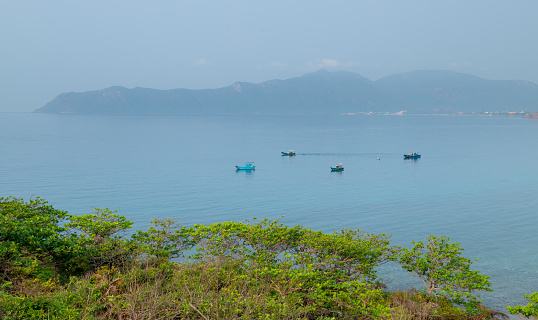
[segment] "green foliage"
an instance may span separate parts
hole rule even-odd
[[[451,244],[446,237],[430,237],[427,244],[415,243],[413,249],[396,249],[389,244],[390,237],[346,229],[329,234],[298,226],[288,227],[278,221],[256,219],[242,223],[226,222],[188,227],[181,226],[173,220],[153,220],[147,231],[137,231],[128,239],[119,234],[131,228],[132,222],[108,209],[97,209],[91,214],[76,216],[55,209],[39,198],[28,202],[9,197],[0,199],[0,319],[126,319],[157,318],[170,319],[276,319],[397,318],[401,319],[426,318],[431,315],[459,319],[462,311],[454,307],[453,303],[463,304],[485,319],[476,298],[470,293],[475,290],[489,290],[488,278],[470,270],[471,261],[462,257],[459,244]],[[376,268],[383,263],[397,259],[407,271],[423,279],[429,291],[402,298],[393,297],[382,291]]]
[[[45,320],[54,319],[62,320],[81,319],[79,311],[73,304],[70,298],[74,298],[72,294],[68,297],[61,294],[26,296],[13,296],[4,294],[0,291],[0,318],[5,319],[41,319]]]
[[[67,227],[73,228],[79,230],[86,237],[96,243],[103,243],[113,235],[121,231],[131,228],[132,222],[127,220],[126,217],[115,214],[117,210],[112,211],[107,208],[104,209],[94,208],[94,214],[86,214],[81,216],[69,215],[71,222],[66,224]]]
[[[95,208],[93,214],[87,214],[79,216],[69,215],[71,222],[64,224],[68,227],[79,231],[79,242],[81,253],[79,263],[79,267],[85,270],[91,270],[106,264],[111,265],[123,263],[132,259],[136,251],[132,243],[123,240],[118,233],[126,231],[132,226],[132,222],[126,219],[126,217],[116,214],[117,211],[112,211],[107,208],[103,209]]]
[[[524,295],[526,299],[527,301],[528,299],[528,304],[524,306],[520,305],[512,306],[507,307],[507,308],[511,314],[520,314],[528,318],[533,318],[538,319],[538,292],[535,292],[529,295]]]
[[[192,245],[189,240],[188,230],[184,227],[180,227],[178,223],[171,219],[161,220],[155,219],[150,222],[152,223],[147,232],[138,230],[132,237],[137,244],[139,249],[151,259],[163,259],[167,260],[181,257],[184,250],[193,246]]]
[[[197,254],[191,257],[198,259],[218,258],[223,259],[242,259],[259,268],[277,266],[306,269],[309,265],[315,270],[326,272],[337,272],[346,274],[353,279],[361,279],[372,282],[376,279],[375,267],[391,259],[395,251],[389,244],[389,237],[382,235],[374,235],[346,229],[332,234],[317,232],[299,226],[287,227],[279,222],[266,219],[255,224],[229,222],[213,224],[209,226],[197,225],[187,230],[192,240],[196,244]]]
[[[438,237],[430,235],[427,240],[427,243],[419,242],[412,242],[414,248],[408,249],[404,248],[398,256],[398,261],[406,271],[422,280],[429,294],[440,294],[445,296],[455,303],[466,306],[469,312],[474,312],[479,308],[480,304],[479,296],[476,296],[472,293],[479,290],[490,291],[488,277],[470,268],[473,261],[461,256],[463,250],[458,243],[451,243],[448,237],[444,236]]]
[[[54,209],[43,200],[38,198],[25,202],[21,199],[16,199],[12,197],[0,198],[0,260],[0,273],[4,278],[0,280],[12,281],[21,277],[36,277],[43,280],[47,280],[57,272],[64,275],[71,270],[77,256],[77,238],[69,233],[67,229],[60,224],[68,217],[67,212]]]
[[[5,281],[15,284],[29,283],[24,279],[29,279],[34,283],[40,283],[46,287],[47,282],[60,280],[65,282],[71,275],[78,275],[107,263],[114,263],[125,258],[132,249],[129,242],[122,241],[119,237],[113,237],[117,232],[129,229],[133,222],[127,221],[125,217],[117,215],[107,209],[101,210],[97,208],[94,215],[73,216],[64,211],[55,209],[42,199],[38,198],[26,202],[22,199],[9,198],[0,198],[0,278],[1,284]],[[79,231],[73,233],[69,228]]]
[[[245,273],[250,274],[260,283],[272,289],[273,293],[284,301],[302,301],[302,307],[318,311],[322,315],[344,310],[358,314],[380,315],[386,313],[386,308],[379,302],[380,290],[375,289],[377,280],[375,267],[389,260],[394,253],[385,235],[375,235],[349,230],[327,234],[310,230],[300,226],[288,227],[279,222],[266,219],[257,223],[241,223],[229,222],[213,224],[209,226],[197,225],[187,231],[195,243],[197,252],[191,258],[208,263],[224,261],[241,261],[239,266]]]

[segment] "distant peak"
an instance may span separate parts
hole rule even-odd
[[[242,92],[242,88],[240,83],[239,82],[235,82],[233,85],[233,89],[237,92]]]
[[[339,71],[329,71],[325,69],[319,69],[317,71],[303,75],[302,78],[314,78],[330,80],[345,81],[351,81],[349,80],[356,81],[371,82],[371,80],[359,74],[353,72],[345,71],[337,70]]]
[[[110,86],[112,87],[108,87],[104,89],[101,90],[127,90],[127,88],[122,86]]]

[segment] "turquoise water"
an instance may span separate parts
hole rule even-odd
[[[537,209],[538,205],[538,121],[520,118],[455,116],[301,116],[291,117],[269,116],[97,116],[0,113],[0,195],[28,198],[40,195],[56,207],[74,214],[90,213],[94,207],[116,209],[135,222],[135,228],[146,228],[152,218],[174,218],[184,225],[266,217],[329,232],[347,228],[390,234],[395,245],[407,246],[413,240],[424,240],[429,234],[446,235],[463,245],[466,257],[480,260],[474,264],[481,272],[490,276],[494,292],[483,295],[486,305],[504,311],[505,306],[523,302],[523,294],[538,291]],[[380,271],[390,289],[420,288],[421,284],[392,265],[387,265]],[[234,166],[254,161],[257,170],[250,172],[236,172]],[[417,151],[423,156],[415,161],[403,159],[403,154]],[[331,174],[330,167],[342,162],[346,171]],[[279,152],[295,149],[296,157],[282,157]]]

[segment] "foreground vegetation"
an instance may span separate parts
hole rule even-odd
[[[485,308],[476,292],[490,291],[488,277],[471,268],[472,261],[462,256],[463,249],[445,237],[430,236],[425,242],[412,243],[412,248],[401,248],[390,245],[390,237],[346,229],[330,234],[310,230],[301,226],[289,227],[277,221],[255,219],[244,223],[226,222],[208,225],[181,226],[172,220],[153,220],[149,230],[132,232],[130,237],[125,236],[133,223],[109,209],[96,209],[93,214],[74,216],[54,208],[39,198],[28,201],[9,197],[0,199],[0,319],[305,319],[478,319],[507,318],[505,314]],[[421,279],[425,286],[423,290],[388,292],[376,272],[377,267],[389,261],[396,261],[410,274]],[[538,294],[530,295],[529,306],[515,306],[509,311],[535,317]]]

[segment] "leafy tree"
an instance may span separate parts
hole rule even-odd
[[[133,223],[122,216],[116,214],[117,210],[112,211],[107,208],[103,209],[95,208],[93,214],[87,214],[79,216],[72,215],[68,216],[71,222],[64,224],[68,227],[77,230],[80,234],[80,243],[83,248],[84,253],[81,257],[86,264],[86,269],[93,269],[106,264],[112,265],[125,262],[131,258],[135,254],[133,244],[125,240],[118,234],[125,231],[131,227]]]
[[[104,242],[112,237],[112,235],[130,228],[133,223],[127,220],[126,217],[116,214],[117,210],[112,211],[107,208],[103,209],[95,208],[93,214],[87,214],[79,216],[71,215],[69,217],[71,221],[65,226],[79,230],[83,235],[96,243],[100,243]]]
[[[55,209],[45,201],[38,197],[27,202],[22,199],[9,197],[0,199],[0,277],[7,281],[11,281],[25,277],[36,277],[45,281],[55,276],[56,272],[67,276],[76,264],[76,259],[79,252],[78,240],[76,236],[68,232],[67,228],[61,225],[68,217],[67,212]]]
[[[317,310],[322,315],[332,315],[336,312],[349,311],[356,315],[384,315],[388,311],[380,300],[381,290],[376,288],[376,276],[374,268],[390,258],[393,253],[386,235],[372,235],[346,229],[331,235],[313,231],[300,226],[286,227],[279,222],[266,219],[256,223],[242,223],[228,222],[213,224],[208,226],[196,225],[188,231],[196,245],[197,253],[191,257],[196,260],[211,263],[222,261],[236,261],[241,263],[236,267],[241,269],[258,283],[272,289],[278,299],[288,303],[301,301],[303,310]]]
[[[471,293],[475,290],[489,290],[488,278],[470,270],[471,261],[462,257],[459,244],[453,244],[445,237],[429,237],[427,244],[415,243],[413,249],[396,249],[390,245],[388,236],[346,229],[328,234],[298,226],[288,227],[277,221],[255,219],[241,223],[229,222],[181,227],[173,219],[155,220],[146,232],[138,231],[130,239],[120,236],[132,226],[132,222],[108,209],[97,209],[91,214],[76,216],[55,209],[39,198],[28,202],[10,197],[0,199],[0,318],[84,319],[137,318],[151,316],[162,318],[328,319],[391,318],[423,317],[431,311],[438,316],[465,317],[465,311],[453,306],[453,302],[475,307],[479,301]],[[422,279],[428,290],[415,295],[390,300],[390,293],[381,291],[376,266],[397,258],[405,269]],[[525,315],[533,315],[538,299],[535,293],[528,298],[534,304],[526,307],[516,306],[511,308]],[[180,257],[184,259],[179,263],[170,260]],[[480,317],[484,318],[495,313],[482,313]]]
[[[420,242],[412,242],[413,248],[409,249],[403,248],[397,259],[404,269],[412,275],[421,279],[425,286],[429,294],[441,294],[445,296],[455,303],[466,306],[469,312],[475,312],[480,304],[479,296],[475,296],[472,292],[481,290],[486,291],[491,291],[490,286],[489,277],[479,274],[479,272],[471,269],[472,261],[462,256],[463,248],[461,248],[459,243],[451,243],[448,237],[444,236],[438,237],[430,235],[426,243]]]
[[[528,318],[531,318],[538,319],[538,292],[535,292],[529,295],[524,295],[526,299],[527,301],[528,299],[528,304],[524,306],[520,305],[512,306],[507,307],[507,308],[511,314],[520,314]]]
[[[330,234],[316,232],[301,226],[289,227],[283,225],[278,221],[265,220],[255,223],[245,223],[227,222],[213,224],[209,226],[197,225],[186,231],[194,242],[198,251],[197,255],[193,256],[196,260],[205,256],[222,257],[241,257],[250,263],[262,267],[274,266],[279,263],[292,263],[303,268],[305,264],[316,264],[315,270],[337,270],[371,281],[375,280],[375,267],[391,259],[396,251],[390,246],[389,239],[386,235],[375,235],[362,232],[358,230],[344,230]]]
[[[152,225],[149,227],[147,232],[142,231],[138,231],[132,236],[133,240],[137,243],[139,248],[150,258],[157,259],[164,259],[168,260],[181,257],[184,250],[189,248],[193,245],[189,240],[188,231],[186,227],[180,227],[178,223],[172,219],[159,220],[158,218],[151,221]]]

